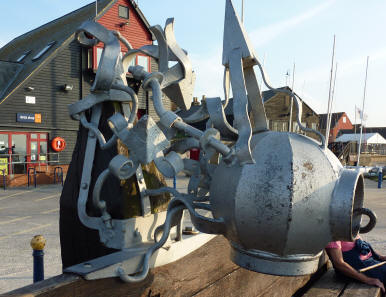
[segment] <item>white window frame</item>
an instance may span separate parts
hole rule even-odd
[[[137,65],[144,67],[145,71],[149,71],[149,57],[145,56],[138,55],[137,58]]]

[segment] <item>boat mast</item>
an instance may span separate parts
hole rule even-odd
[[[336,37],[334,34],[333,45],[332,58],[330,75],[329,92],[328,99],[327,118],[326,126],[325,139],[325,148],[327,148],[329,140],[330,125],[331,119],[331,113],[330,115],[331,110],[331,106],[332,80],[334,63],[335,53],[335,47]]]
[[[244,18],[244,0],[242,0],[241,16],[241,21],[243,24]]]
[[[360,138],[359,142],[358,151],[357,164],[357,168],[359,165],[361,148],[362,137],[363,127],[364,109],[364,107],[366,95],[367,80],[368,68],[369,56],[367,56],[366,69],[365,79],[364,88],[363,98],[361,114],[360,113],[361,121]]]
[[[331,128],[332,114],[334,112],[332,112],[335,95],[336,78],[337,73],[338,63],[336,63],[335,66],[334,80],[333,81],[331,95],[330,111],[330,115],[329,124],[328,122],[329,129]]]
[[[292,128],[292,119],[293,103],[293,96],[291,96],[290,108],[289,123],[288,131],[291,132]],[[292,89],[292,95],[294,92],[294,83],[295,67],[295,61],[293,65],[292,86],[291,91]],[[301,119],[301,114],[300,117]]]

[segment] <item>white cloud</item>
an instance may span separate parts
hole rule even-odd
[[[333,4],[337,0],[330,0],[325,2],[309,10],[308,10],[301,14],[285,20],[272,24],[266,26],[253,31],[249,34],[252,42],[255,47],[259,47],[263,45],[268,43],[276,38],[280,35],[288,31],[294,27],[313,17],[317,15],[326,9]]]

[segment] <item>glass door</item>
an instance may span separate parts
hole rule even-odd
[[[19,174],[24,173],[26,172],[27,152],[27,134],[25,133],[12,132],[11,135],[11,141],[12,145],[11,150],[11,156],[12,172],[15,174]]]
[[[47,133],[30,133],[29,141],[30,157],[30,165],[35,166],[39,164],[39,166],[42,165],[46,165],[47,161],[48,161],[47,150]]]
[[[30,153],[30,159],[29,161],[32,166],[36,165],[37,162],[38,164],[38,134],[36,133],[30,133],[30,137],[29,146],[30,150],[29,155]]]
[[[48,160],[48,146],[47,142],[48,138],[48,134],[46,133],[39,133],[38,148],[39,146],[39,162],[43,165],[45,165]]]

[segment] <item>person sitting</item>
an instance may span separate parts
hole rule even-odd
[[[357,280],[367,284],[379,287],[383,293],[385,292],[386,270],[386,265],[379,266],[366,271],[362,273],[358,271],[363,268],[367,267],[386,261],[386,256],[383,256],[375,252],[371,245],[361,239],[358,235],[353,242],[340,241],[330,242],[326,247],[326,251],[331,261],[336,272],[340,273],[346,276]]]

